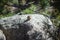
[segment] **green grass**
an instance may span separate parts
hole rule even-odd
[[[30,14],[34,13],[34,12],[36,9],[36,5],[33,5],[32,3],[31,7],[28,8],[24,10],[23,11],[24,14]]]
[[[2,14],[1,13],[0,18],[2,18],[11,16],[15,15],[13,13],[9,13],[4,15]]]

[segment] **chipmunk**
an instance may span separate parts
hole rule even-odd
[[[23,22],[25,22],[29,21],[31,18],[29,15],[27,18],[28,19]]]

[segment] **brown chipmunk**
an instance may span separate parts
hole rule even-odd
[[[28,19],[23,22],[25,22],[29,21],[31,18],[29,15],[27,18]]]

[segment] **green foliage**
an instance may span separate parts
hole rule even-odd
[[[10,13],[3,15],[1,13],[0,18],[8,17],[14,15],[14,13]]]
[[[29,14],[33,13],[33,11],[29,9],[27,9],[23,11],[25,14]]]
[[[28,9],[23,10],[24,14],[30,14],[34,13],[34,12],[36,9],[36,5],[33,5],[32,3],[31,7],[27,8]]]
[[[58,15],[57,17],[57,21],[58,19],[60,22],[60,15]]]
[[[45,7],[50,6],[49,1],[50,0],[40,0],[40,5],[41,3],[42,8],[47,8]]]
[[[18,0],[13,0],[12,2],[13,4],[17,4],[18,6]]]

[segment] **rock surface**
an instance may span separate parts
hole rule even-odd
[[[2,30],[0,30],[0,40],[6,40],[6,38]]]
[[[0,19],[0,29],[3,30],[4,34],[6,35],[6,39],[9,40],[58,40],[56,39],[55,39],[55,35],[57,34],[55,34],[57,29],[52,23],[49,18],[43,15],[39,14],[28,14],[24,15],[15,15],[11,17],[8,17]]]

